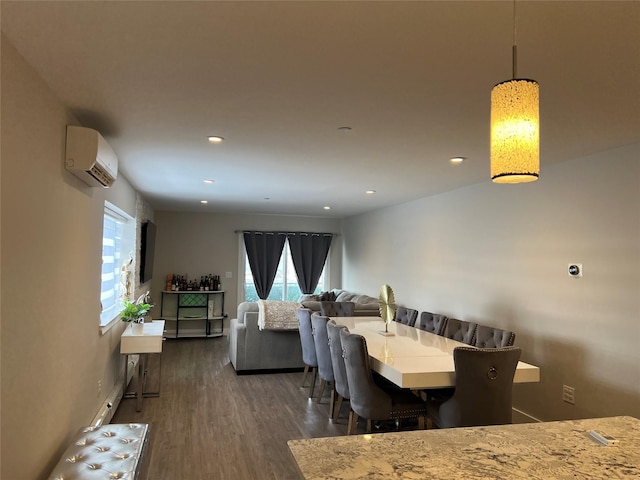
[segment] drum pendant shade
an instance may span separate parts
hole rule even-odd
[[[536,181],[539,175],[539,85],[535,80],[515,79],[503,82],[494,86],[491,93],[491,144],[490,148],[491,166],[491,179],[497,183],[518,183]]]

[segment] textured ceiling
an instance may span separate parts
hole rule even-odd
[[[489,180],[489,93],[494,84],[510,78],[513,35],[513,4],[509,2],[353,1],[287,2],[141,1],[1,1],[2,32],[84,125],[100,130],[119,156],[120,170],[157,210],[174,210],[312,215],[343,217]],[[550,164],[640,141],[640,2],[517,1],[518,76],[537,80],[541,87],[541,179]],[[226,138],[221,145],[210,145],[205,138],[213,133]],[[462,165],[453,168],[447,159],[459,155],[468,158]],[[527,188],[531,187],[498,185],[494,188]],[[211,186],[202,183],[207,177],[216,181]],[[337,128],[351,126],[349,133]]]

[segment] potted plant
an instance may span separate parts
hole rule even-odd
[[[132,330],[142,330],[142,326],[145,317],[154,305],[148,302],[149,292],[142,295],[134,302],[124,301],[124,308],[120,313],[120,317],[123,322],[130,323],[132,324]]]

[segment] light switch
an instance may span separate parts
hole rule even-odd
[[[233,278],[232,276],[232,272],[225,272],[225,278],[229,279]]]

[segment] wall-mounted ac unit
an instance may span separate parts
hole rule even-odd
[[[114,152],[103,137],[95,130],[85,127],[67,126],[65,164],[66,169],[91,186],[108,188],[113,184],[117,176],[118,164],[118,159]]]

